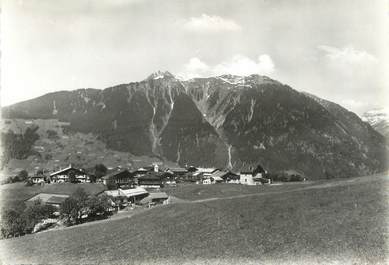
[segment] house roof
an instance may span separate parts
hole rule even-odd
[[[62,204],[68,197],[61,196],[55,195],[56,196],[51,196],[47,201],[46,203],[53,204]]]
[[[44,203],[47,203],[58,204],[62,203],[65,199],[69,197],[69,195],[63,194],[58,194],[44,193],[40,193],[35,195],[34,196],[27,200],[25,201],[31,202],[37,200],[41,200],[43,204]]]
[[[45,185],[42,189],[42,193],[57,194],[71,195],[79,188],[80,188],[84,189],[87,194],[96,195],[102,192],[107,189],[105,185],[101,184],[91,183],[71,184],[73,183],[56,183],[54,184],[49,184]]]
[[[211,174],[220,169],[214,168],[197,168],[196,174],[197,173],[207,173]]]
[[[54,176],[59,174],[66,173],[68,171],[73,170],[80,174],[86,174],[80,170],[75,168],[70,165],[69,167],[62,169],[52,173],[51,175],[50,173],[50,176]]]
[[[104,194],[109,195],[107,196],[114,197],[125,196],[125,194],[120,191],[122,190],[118,189],[116,190],[108,190],[104,191]]]
[[[162,178],[162,174],[164,173],[154,172],[150,172],[145,175],[138,178],[140,179],[137,180],[161,180]]]
[[[254,170],[254,167],[251,165],[245,165],[241,167],[240,172],[241,173],[250,173],[252,174]]]
[[[127,169],[123,169],[125,170],[115,171],[111,172],[103,177],[103,179],[108,179],[118,177],[118,178],[123,177],[129,177],[129,178],[134,176],[134,173],[129,172]]]
[[[144,204],[145,203],[151,202],[152,200],[159,199],[167,199],[170,197],[164,192],[156,192],[152,193],[149,193],[149,196],[146,197],[141,200],[140,203]]]
[[[149,194],[148,193],[144,188],[140,187],[135,187],[137,188],[134,188],[122,190],[121,191],[126,197],[130,197],[137,196],[145,194]]]
[[[211,177],[216,178],[221,178],[229,172],[223,171],[217,171],[213,173],[209,176]]]
[[[169,168],[168,170],[174,173],[184,173],[188,172],[188,170],[184,168]]]

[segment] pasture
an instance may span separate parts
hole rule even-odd
[[[178,264],[225,264],[236,263],[257,264],[261,262],[271,263],[306,264],[319,263],[356,264],[385,264],[387,260],[387,248],[388,232],[387,228],[388,177],[366,177],[353,180],[345,180],[334,183],[308,186],[301,189],[229,198],[221,198],[210,201],[197,200],[163,206],[139,213],[131,217],[41,233],[0,241],[1,254],[3,263],[88,263],[157,264],[161,263]]]

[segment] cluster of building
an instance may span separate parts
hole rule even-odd
[[[198,184],[233,183],[248,185],[258,185],[272,182],[264,176],[265,171],[259,164],[255,170],[251,167],[242,169],[239,173],[235,173],[228,170],[224,170],[217,168],[207,168],[190,166],[185,168],[168,168],[161,170],[157,164],[139,168],[133,171],[126,169],[116,170],[109,172],[104,176],[96,180],[97,183],[101,183],[105,185],[114,184],[119,188],[132,188],[136,187],[149,188],[160,188],[167,185],[175,185],[179,182],[190,182]],[[31,177],[32,183],[63,183],[70,182],[83,183],[94,182],[92,177],[82,170],[69,165],[68,167],[54,172],[46,176],[41,174]]]
[[[87,183],[94,182],[102,184],[99,189],[92,192],[92,195],[100,195],[104,194],[111,198],[114,206],[123,207],[133,204],[144,205],[150,205],[169,202],[169,197],[165,192],[161,192],[159,189],[165,186],[174,186],[179,182],[188,182],[200,184],[235,183],[235,184],[256,185],[270,183],[270,180],[263,177],[264,170],[259,165],[255,171],[251,168],[241,170],[239,174],[226,170],[215,168],[207,168],[190,166],[185,168],[166,168],[162,171],[157,164],[139,168],[133,171],[126,169],[109,171],[104,177],[96,179],[81,169],[76,168],[71,165],[47,175],[39,174],[31,177],[32,182],[37,184],[52,183],[64,183],[63,187],[62,192],[44,192],[37,194],[25,202],[29,205],[38,199],[44,203],[59,207],[72,193],[63,191],[69,188],[64,187],[76,187],[72,183]]]

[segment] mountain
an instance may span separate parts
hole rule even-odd
[[[56,119],[69,123],[69,131],[95,135],[111,149],[139,156],[150,156],[184,165],[228,167],[237,170],[260,163],[270,171],[293,169],[301,171],[311,178],[345,177],[369,174],[385,170],[387,150],[385,144],[384,137],[353,113],[335,104],[295,90],[288,86],[264,76],[255,75],[245,76],[222,75],[217,77],[197,78],[186,81],[179,80],[169,72],[157,72],[142,81],[119,85],[102,90],[84,89],[51,93],[37,98],[2,108],[2,117],[10,119]]]
[[[374,109],[364,113],[362,116],[362,119],[367,122],[376,130],[386,137],[386,139],[389,139],[389,113],[387,110],[383,109]]]

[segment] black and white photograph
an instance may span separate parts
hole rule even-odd
[[[389,0],[45,0],[1,0],[0,29],[0,264],[87,264],[218,265],[297,264],[389,264]]]

